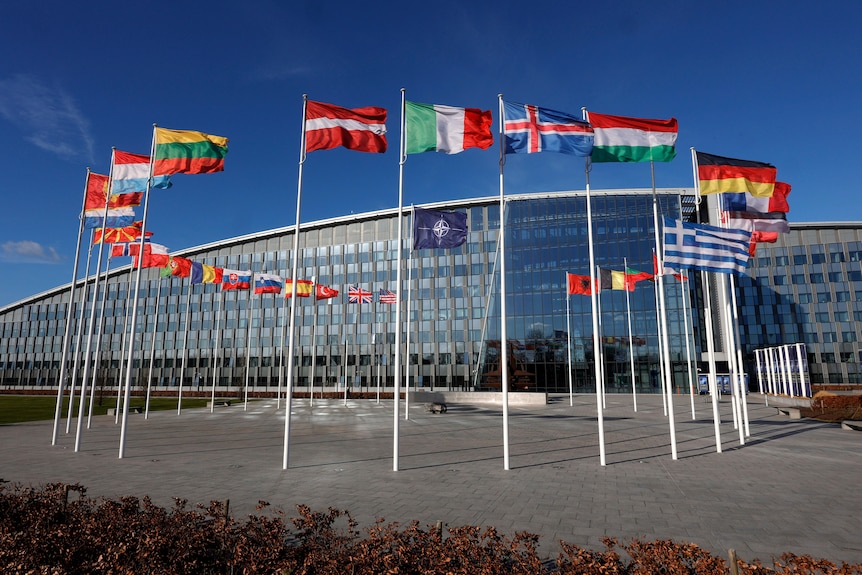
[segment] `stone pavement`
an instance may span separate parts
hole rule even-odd
[[[638,411],[634,413],[629,395],[608,395],[604,418],[607,466],[600,466],[594,395],[576,396],[571,407],[568,395],[553,395],[547,405],[509,408],[510,470],[504,470],[501,408],[450,404],[448,414],[427,414],[421,405],[411,404],[409,420],[400,419],[399,471],[393,471],[393,410],[391,401],[359,400],[292,400],[290,469],[282,470],[284,409],[276,410],[274,399],[207,410],[152,412],[148,418],[130,413],[125,458],[118,459],[120,428],[111,416],[96,417],[82,438],[81,451],[74,453],[74,433],[60,436],[57,446],[50,446],[52,421],[0,426],[0,478],[26,484],[65,482],[84,484],[90,496],[149,495],[158,505],[171,506],[173,496],[195,503],[229,499],[233,515],[243,518],[261,499],[293,516],[298,503],[319,511],[332,507],[348,510],[363,528],[381,516],[386,522],[493,526],[506,536],[522,530],[540,535],[540,554],[556,557],[559,539],[591,549],[603,549],[602,537],[664,539],[695,543],[725,558],[730,547],[743,559],[768,561],[784,552],[862,564],[862,506],[856,487],[862,474],[862,433],[840,430],[840,425],[782,417],[757,394],[749,395],[750,435],[741,446],[727,397],[720,403],[722,452],[717,454],[710,399],[698,396],[693,420],[688,396],[674,396],[678,460],[671,459],[668,425],[659,396],[638,396]]]

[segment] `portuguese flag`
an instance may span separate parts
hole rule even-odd
[[[211,135],[196,131],[173,130],[156,127],[155,132],[155,150],[153,176],[169,175],[177,173],[198,174],[219,172],[224,170],[224,158],[228,150],[227,145],[228,139],[223,137]]]
[[[676,156],[675,145],[678,133],[678,124],[675,118],[665,120],[645,119],[599,114],[590,112],[588,117],[594,131],[594,144],[591,154],[591,161],[596,162],[669,162]]]
[[[410,154],[434,151],[450,154],[459,153],[469,148],[488,149],[493,143],[493,136],[491,132],[492,116],[490,111],[483,111],[477,108],[462,108],[439,105],[424,104],[406,101],[405,106],[406,153]]]
[[[723,157],[695,151],[696,157],[700,195],[719,193],[741,193],[746,192],[755,197],[767,198],[773,196],[777,174],[777,168],[767,163]]]

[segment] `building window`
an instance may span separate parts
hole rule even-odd
[[[851,343],[856,341],[857,340],[856,335],[856,333],[851,331],[845,331],[847,332],[842,332],[842,341],[844,342]]]
[[[809,277],[810,277],[810,282],[813,283],[824,283],[824,275],[821,273],[811,273]]]
[[[814,264],[824,263],[826,260],[825,255],[821,253],[812,253],[811,256],[811,263]]]

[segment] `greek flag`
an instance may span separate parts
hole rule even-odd
[[[737,229],[726,229],[708,225],[688,223],[666,217],[664,217],[664,263],[671,266],[710,272],[743,274],[748,263],[751,232]]]

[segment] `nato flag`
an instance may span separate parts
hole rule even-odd
[[[466,242],[468,229],[466,213],[448,212],[426,209],[414,208],[413,250],[432,248],[453,248],[461,245]]]

